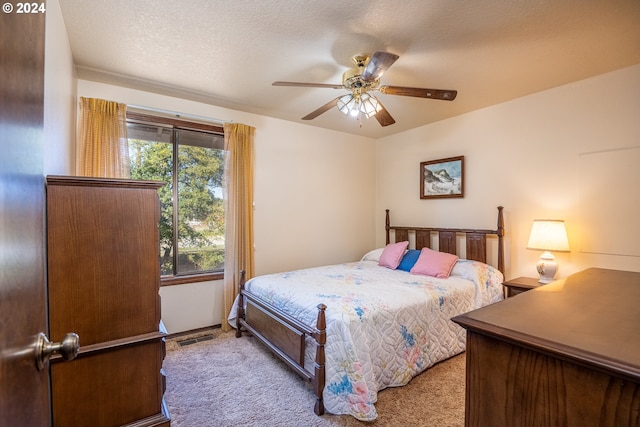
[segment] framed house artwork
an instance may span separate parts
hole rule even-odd
[[[420,199],[426,199],[449,198],[460,198],[464,197],[464,156],[421,162],[420,165]]]

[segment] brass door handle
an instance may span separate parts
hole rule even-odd
[[[75,358],[79,351],[79,336],[75,333],[67,333],[63,338],[61,342],[55,343],[51,343],[44,333],[39,333],[37,337],[35,353],[38,370],[41,370],[48,365],[49,359],[52,355],[59,354],[65,360],[71,360]]]

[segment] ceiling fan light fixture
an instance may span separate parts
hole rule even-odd
[[[380,111],[381,107],[380,103],[378,101],[375,97],[366,93],[360,96],[360,105],[359,109],[368,119],[376,115]]]
[[[343,114],[348,115],[353,111],[357,111],[357,102],[355,98],[352,94],[348,94],[339,98],[337,102],[337,107]]]
[[[377,99],[367,93],[356,96],[349,94],[343,96],[338,99],[337,104],[338,109],[344,114],[356,117],[362,114],[368,119],[376,115],[382,108]]]

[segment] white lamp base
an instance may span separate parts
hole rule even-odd
[[[544,284],[549,283],[553,281],[557,270],[557,264],[552,253],[545,251],[540,257],[540,259],[537,264],[537,270],[539,274],[539,283]]]

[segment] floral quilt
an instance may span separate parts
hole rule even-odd
[[[475,261],[458,260],[448,280],[416,275],[379,266],[376,261],[363,261],[287,272],[256,277],[247,282],[246,289],[305,323],[314,326],[317,318],[317,305],[323,303],[327,306],[326,378],[323,396],[326,411],[335,414],[350,414],[360,420],[374,420],[377,416],[375,405],[378,391],[385,388],[405,385],[416,375],[438,362],[462,352],[465,348],[465,330],[449,320],[455,316],[502,299],[502,275],[496,268]],[[235,309],[229,316],[230,323],[235,326]]]

